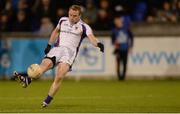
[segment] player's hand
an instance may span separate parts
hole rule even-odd
[[[104,53],[104,45],[103,44],[99,42],[98,44],[97,42],[97,47],[101,48],[100,49],[100,51]]]
[[[44,51],[45,55],[46,54],[50,51],[51,47],[51,46],[52,45],[48,44]]]
[[[115,55],[119,53],[119,49],[117,47],[115,50],[114,48],[113,54]]]

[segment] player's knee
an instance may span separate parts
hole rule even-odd
[[[49,66],[53,64],[51,60],[49,59],[45,59],[47,58],[43,59],[42,63],[40,64],[45,65]]]
[[[44,59],[44,61],[45,61],[52,67],[54,67],[56,64],[56,57],[55,56],[51,57],[47,57],[47,55]]]
[[[43,72],[47,71],[48,70],[53,67],[53,65],[51,61],[52,60],[46,59],[44,59],[40,65],[40,67],[41,67]]]

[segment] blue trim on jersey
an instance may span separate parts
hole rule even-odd
[[[60,39],[58,34],[58,38],[54,45],[56,47],[58,47],[60,40]],[[57,24],[59,24],[59,28],[61,28],[61,25],[63,21],[67,21],[65,20],[59,20],[61,21]],[[59,34],[60,34],[60,33],[59,32]]]
[[[87,35],[86,34],[86,28],[82,23],[82,28],[83,30],[80,41],[77,48],[77,53],[79,50],[79,48],[83,40]]]
[[[76,53],[75,58],[76,58],[79,51],[79,48],[83,40],[87,35],[86,34],[86,27],[82,24],[81,23],[83,31],[81,37],[80,41],[76,50]],[[71,68],[75,60],[74,58],[72,65],[71,64]]]

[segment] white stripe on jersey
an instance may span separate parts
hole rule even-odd
[[[88,25],[81,20],[75,24],[73,25],[70,24],[69,19],[68,17],[62,17],[59,21],[59,22],[57,26],[58,29],[60,29],[59,40],[58,38],[59,43],[58,41],[58,46],[64,46],[70,48],[74,50],[78,48],[80,45],[82,37],[83,31],[83,29],[85,29],[84,31],[86,36],[89,36],[87,35],[92,34],[92,30],[89,25]]]

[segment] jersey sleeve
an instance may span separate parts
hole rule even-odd
[[[91,35],[89,34],[93,34],[91,27],[89,25],[85,24],[86,31],[85,32],[86,36]]]
[[[58,23],[56,27],[56,28],[60,29],[61,23],[66,20],[67,20],[67,17],[64,17],[60,18]]]

